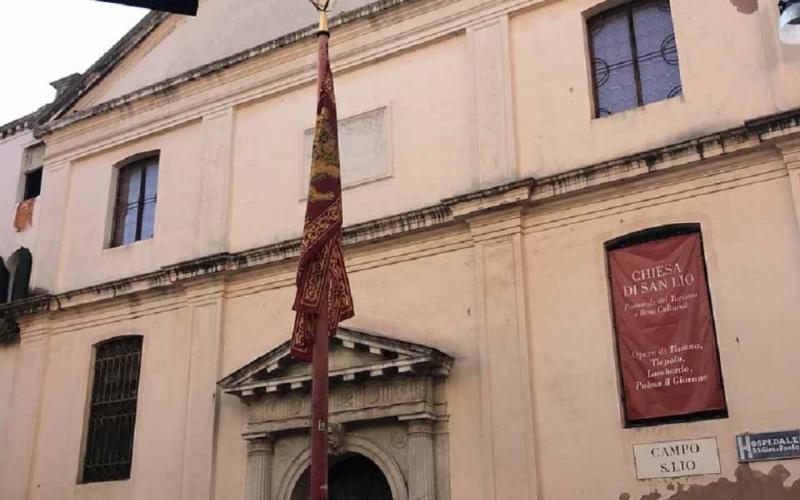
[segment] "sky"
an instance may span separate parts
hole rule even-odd
[[[55,90],[48,83],[74,73],[82,73],[98,59],[148,12],[143,9],[89,0],[0,0],[0,124],[6,123],[34,111],[55,98]]]

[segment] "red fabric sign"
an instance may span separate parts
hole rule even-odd
[[[725,403],[722,389],[715,332],[712,320],[700,234],[688,234],[612,250],[609,254],[614,315],[627,417],[629,421],[682,415],[725,409]]]

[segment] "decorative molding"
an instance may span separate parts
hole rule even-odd
[[[347,364],[331,369],[329,377],[335,383],[369,379],[367,383],[354,387],[339,384],[331,388],[331,412],[354,410],[391,404],[433,401],[433,392],[425,377],[447,377],[454,361],[444,353],[429,347],[379,336],[350,328],[339,328],[333,340],[332,352],[339,350],[351,350],[363,354],[361,362],[357,364]],[[280,392],[281,399],[251,407],[251,418],[253,423],[277,420],[309,414],[308,402],[305,398],[311,379],[311,373],[306,364],[300,364],[291,358],[287,341],[217,382],[224,392],[246,398]],[[394,374],[423,376],[423,378],[408,378],[394,379]],[[288,370],[292,366],[303,366],[304,371]]]
[[[308,63],[307,56],[317,29],[313,25],[229,57],[216,61],[87,109],[65,116],[40,128],[36,134],[43,135],[74,128],[93,117],[108,121],[91,127],[103,136],[82,133],[83,142],[54,153],[54,159],[63,155],[75,158],[95,153],[116,144],[196,120],[220,106],[229,108],[312,83],[316,76],[314,65]],[[381,0],[331,19],[331,27],[340,27],[334,42],[334,72],[340,72],[357,68],[441,39],[463,33],[466,29],[507,17],[509,13],[535,5],[544,0],[489,0],[482,2],[435,0]],[[73,129],[48,140],[52,150],[58,150],[60,139],[76,135]],[[224,77],[213,79],[214,97],[200,95],[208,92],[208,78],[220,72],[228,72]],[[139,119],[121,121],[112,113],[120,110]],[[169,95],[170,111],[167,115],[162,105],[165,94]],[[512,160],[516,152],[509,149]],[[125,127],[124,132],[113,127]]]
[[[382,445],[362,436],[349,435],[344,448],[344,452],[356,453],[366,457],[376,464],[388,481],[393,500],[410,500],[406,479],[400,466],[394,455]],[[278,500],[290,500],[293,488],[304,471],[310,466],[310,451],[307,447],[296,457],[292,461],[279,484],[276,496]]]
[[[484,189],[445,199],[435,205],[346,227],[343,232],[345,247],[376,242],[420,231],[452,226],[479,213],[489,213],[500,208],[518,205],[527,207],[526,212],[554,207],[564,199],[590,193],[590,189],[610,187],[623,182],[645,182],[661,172],[682,170],[710,161],[720,170],[745,168],[749,163],[741,159],[749,155],[778,155],[777,147],[796,141],[800,135],[800,108],[793,111],[750,122],[743,126],[611,161],[596,164],[540,179],[526,179]],[[47,311],[60,311],[125,296],[130,296],[169,286],[178,286],[204,276],[216,275],[221,277],[269,265],[287,263],[299,255],[300,242],[298,238],[236,253],[218,253],[167,266],[161,270],[52,295],[42,295],[0,306],[0,313],[15,317]],[[292,280],[287,273],[286,284]]]

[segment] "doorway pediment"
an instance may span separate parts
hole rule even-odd
[[[386,378],[397,374],[426,375],[437,377],[447,377],[453,362],[451,357],[433,348],[421,345],[389,338],[350,328],[339,328],[331,343],[329,380],[333,383]],[[219,383],[224,392],[243,398],[272,393],[306,392],[310,389],[311,377],[311,364],[298,361],[291,357],[289,341],[287,341],[223,378]]]
[[[362,455],[376,464],[387,480],[393,499],[422,498],[448,500],[447,425],[448,421],[445,386],[453,361],[451,357],[433,348],[349,328],[340,328],[331,340],[329,382],[329,450],[335,456]],[[308,435],[311,409],[311,365],[291,358],[288,341],[243,366],[218,382],[224,392],[238,397],[248,408],[243,438],[248,442],[246,491],[245,498],[249,500],[289,500],[294,490],[305,491],[301,476],[309,461]]]

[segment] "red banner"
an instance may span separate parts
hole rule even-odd
[[[716,337],[713,325],[700,234],[688,234],[617,249],[609,252],[613,306],[626,411],[628,421],[677,416],[724,409],[725,405],[720,373]]]

